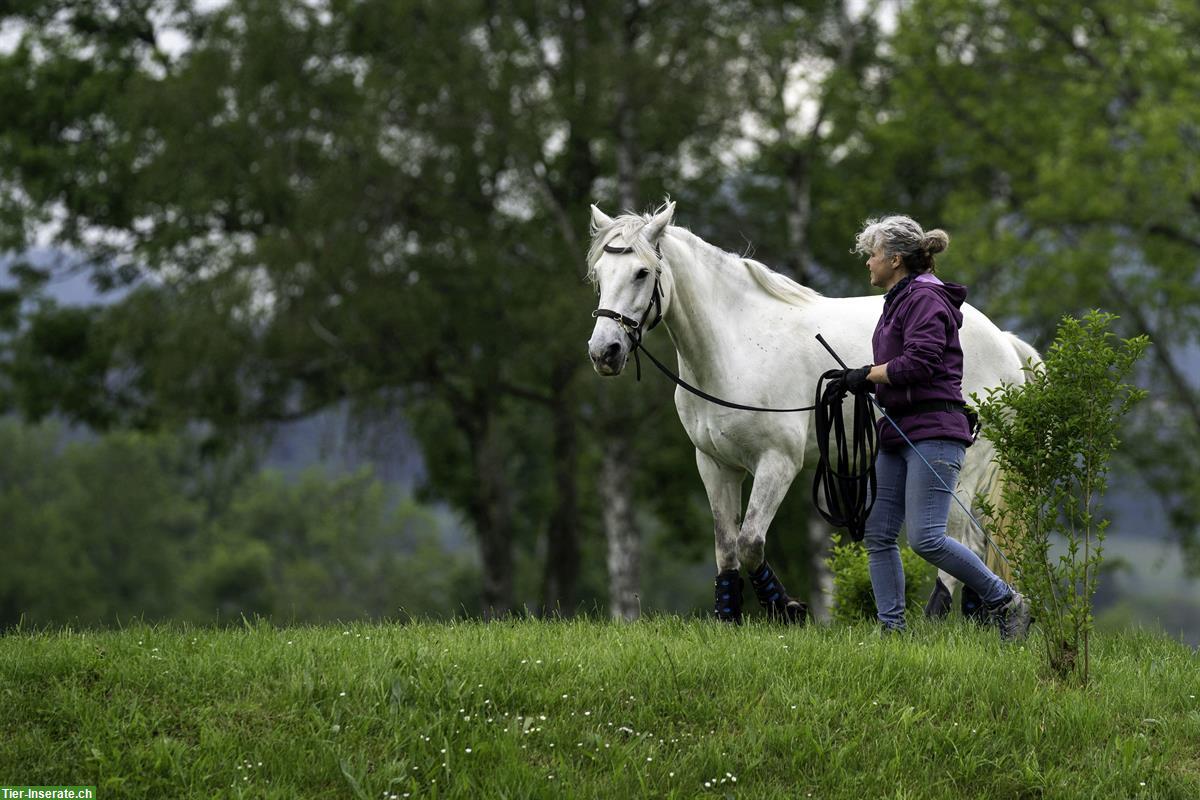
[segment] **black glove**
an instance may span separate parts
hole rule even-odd
[[[871,385],[867,377],[873,365],[868,365],[852,370],[846,370],[844,374],[843,381],[845,389],[849,392],[858,395],[870,391]]]

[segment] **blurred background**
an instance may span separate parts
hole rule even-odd
[[[1200,5],[1188,0],[637,1],[365,0],[18,0],[0,3],[0,557],[0,624],[111,626],[132,618],[226,624],[260,613],[280,622],[524,614],[702,612],[711,604],[712,522],[690,448],[661,375],[599,379],[585,354],[596,298],[583,277],[590,202],[613,214],[677,200],[676,223],[833,297],[873,292],[851,244],[864,218],[896,211],[952,235],[938,273],[970,287],[969,303],[1043,350],[1063,314],[1112,310],[1120,336],[1148,333],[1154,342],[1135,378],[1152,396],[1127,418],[1106,501],[1108,565],[1096,602],[1100,626],[1153,626],[1200,644]],[[772,526],[768,555],[795,594],[815,593],[828,533],[811,520],[806,472]],[[667,336],[651,335],[651,348],[670,353]]]

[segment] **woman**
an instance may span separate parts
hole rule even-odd
[[[878,420],[877,495],[865,527],[865,542],[878,617],[886,633],[905,629],[904,575],[897,542],[899,527],[906,519],[909,542],[914,551],[976,592],[999,627],[1002,639],[1020,639],[1026,635],[1031,621],[1029,601],[992,572],[973,551],[945,534],[952,496],[932,472],[926,461],[952,490],[973,437],[961,391],[963,357],[958,334],[963,318],[960,308],[967,295],[966,286],[942,282],[935,274],[934,255],[947,249],[950,237],[942,230],[925,231],[908,216],[892,216],[867,222],[856,238],[855,251],[868,256],[871,285],[886,289],[883,311],[872,338],[874,364],[845,373],[845,389],[855,392],[871,391],[916,448],[909,446],[886,419]]]

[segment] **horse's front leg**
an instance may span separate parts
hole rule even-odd
[[[741,523],[741,487],[745,477],[743,469],[727,467],[701,451],[696,450],[697,465],[709,499],[714,521],[715,556],[718,573],[715,580],[715,615],[721,621],[740,624],[742,616],[742,579],[738,570],[737,539]]]
[[[739,560],[747,569],[759,603],[771,618],[802,625],[806,620],[808,605],[789,596],[784,586],[765,559],[765,543],[768,529],[797,472],[797,464],[781,455],[768,453],[760,461],[757,467],[747,512],[738,535],[737,543]]]

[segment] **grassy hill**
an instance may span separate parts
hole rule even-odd
[[[0,785],[95,785],[100,798],[233,797],[297,798],[482,797],[1011,798],[1015,797],[1192,798],[1200,796],[1200,656],[1176,641],[1146,633],[1105,634],[1094,642],[1094,685],[1086,690],[1057,686],[1039,676],[1035,638],[1014,647],[966,624],[919,625],[907,640],[880,639],[869,626],[791,630],[760,623],[733,630],[708,622],[665,617],[626,626],[594,621],[379,625],[283,629],[259,623],[235,630],[138,626],[115,632],[16,632],[0,638]]]

